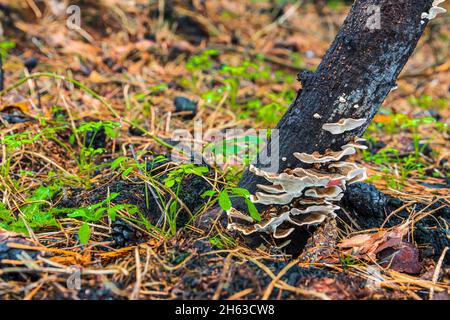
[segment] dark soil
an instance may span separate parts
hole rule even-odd
[[[137,206],[140,212],[155,226],[162,215],[155,199],[142,181],[135,180],[129,181],[119,180],[115,180],[109,183],[99,183],[86,190],[75,188],[66,191],[58,204],[59,208],[72,208],[83,207],[100,202],[107,198],[109,194],[114,193],[120,194],[113,200],[113,204],[129,204]],[[179,198],[194,215],[207,201],[200,196],[212,187],[202,177],[194,175],[186,175],[182,181],[178,195]],[[117,248],[130,246],[145,241],[144,235],[125,222],[118,220],[112,223],[112,229],[111,240],[114,242],[112,246]],[[181,228],[192,218],[187,211],[182,210],[177,217],[177,228]],[[147,163],[147,169],[155,174],[162,168],[166,161],[156,162],[151,161]],[[158,178],[162,181],[165,175]],[[175,185],[173,192],[177,191]]]
[[[178,112],[188,112],[188,114],[184,116],[186,119],[193,118],[195,115],[197,111],[197,103],[185,97],[180,96],[176,96],[174,99],[175,111]]]
[[[15,266],[9,264],[4,260],[23,260],[19,257],[27,258],[29,257],[35,261],[40,253],[40,252],[36,250],[26,250],[11,248],[9,244],[17,244],[29,246],[34,246],[34,244],[21,235],[7,232],[4,233],[0,232],[0,270],[4,268],[10,268]],[[0,278],[7,280],[25,280],[31,278],[29,277],[35,278],[35,275],[26,273],[10,272],[12,273],[0,274]]]
[[[90,147],[94,149],[105,148],[106,142],[106,136],[105,129],[103,126],[96,130],[94,129],[89,131],[86,133],[85,144],[86,147]]]
[[[220,282],[225,282],[219,296],[223,299],[249,288],[253,290],[245,299],[254,299],[263,295],[272,278],[258,266],[252,263],[242,263],[239,258],[233,257],[224,275],[224,266],[223,259],[211,258],[215,256],[201,255],[211,250],[210,245],[202,241],[197,241],[194,245],[197,250],[197,255],[188,262],[180,283],[176,284],[173,291],[179,299],[210,299],[215,294]],[[345,273],[336,273],[330,270],[314,268],[305,268],[295,265],[282,276],[281,280],[294,287],[308,288],[315,291],[324,293],[336,299],[350,299],[367,298],[376,293],[368,284],[366,280]],[[259,260],[276,275],[287,265],[290,261]],[[275,287],[269,299],[295,299],[296,294]],[[383,295],[389,295],[388,291],[383,290]]]
[[[81,286],[80,290],[77,290],[76,294],[72,292],[69,293],[65,292],[60,292],[54,297],[51,298],[54,300],[70,300],[74,299],[79,300],[126,300],[122,296],[115,294],[113,290],[110,289],[105,286],[100,285],[101,282],[93,281],[89,281],[88,285],[84,283]],[[114,282],[114,286],[118,287],[118,284]],[[89,286],[89,283],[92,283],[92,286]]]
[[[18,110],[14,108],[5,108],[5,110],[1,112],[0,113],[0,117],[5,121],[11,124],[28,122],[32,120],[32,118],[24,114]]]
[[[388,196],[378,190],[372,185],[360,182],[349,186],[342,200],[342,205],[350,214],[353,220],[363,229],[377,228],[381,226],[389,213],[401,207],[404,203],[399,199]],[[438,201],[426,209],[425,212],[441,208],[433,213],[414,223],[414,240],[417,244],[421,252],[422,257],[437,259],[446,246],[450,247],[450,231],[448,227],[450,224],[450,207],[442,201]],[[387,220],[385,227],[391,227],[397,225],[408,219],[410,214],[405,208]],[[420,203],[415,206],[415,211],[419,211],[424,209],[428,206]],[[341,219],[349,224],[353,223],[343,214],[340,214]],[[445,259],[446,264],[450,264],[450,252],[447,252]]]

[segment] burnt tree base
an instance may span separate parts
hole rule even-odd
[[[422,18],[424,12],[428,12],[432,4],[431,0],[356,0],[338,34],[315,72],[303,72],[300,76],[302,87],[293,103],[276,127],[278,135],[272,135],[267,144],[267,149],[252,163],[256,168],[269,172],[282,172],[288,169],[299,168],[310,169],[312,165],[298,160],[294,155],[295,151],[311,155],[315,153],[325,154],[330,151],[337,151],[357,137],[361,137],[390,91],[396,87],[396,80],[415,48],[428,22],[428,18]],[[267,185],[267,180],[248,170],[244,174],[238,186],[249,190],[251,194],[257,193],[259,184]],[[330,125],[346,119],[363,121],[363,124],[351,129],[336,133],[323,129],[325,124]],[[298,242],[300,247],[309,233],[300,229],[300,234],[296,231],[290,239]],[[247,212],[246,203],[241,199],[234,199],[233,207],[243,213]],[[274,206],[257,204],[257,208],[262,212]],[[253,246],[265,240],[258,241],[251,237],[248,242]],[[268,157],[271,161],[268,168],[267,163]],[[274,166],[274,160],[279,164]]]

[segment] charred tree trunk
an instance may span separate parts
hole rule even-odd
[[[356,0],[330,48],[314,73],[303,72],[300,76],[302,87],[293,103],[276,127],[279,131],[279,150],[271,150],[279,155],[279,173],[287,168],[308,166],[293,157],[293,152],[304,152],[310,154],[316,151],[322,153],[329,149],[337,150],[356,136],[361,136],[378,110],[385,98],[396,85],[396,79],[412,53],[429,19],[421,19],[422,13],[430,10],[432,0]],[[362,126],[342,134],[334,135],[322,129],[323,123],[337,123],[341,118],[368,119]],[[247,189],[254,195],[258,184],[267,184],[266,180],[247,170],[242,177],[239,186]],[[247,211],[245,204],[238,200],[233,206],[243,212]],[[377,7],[379,10],[379,29],[376,25]],[[259,161],[254,161],[255,167],[263,167]]]
[[[252,195],[261,190],[258,185],[267,185],[267,179],[253,173],[261,168],[263,175],[269,172],[283,172],[287,169],[302,168],[310,172],[313,165],[297,159],[293,153],[302,153],[311,159],[311,155],[328,154],[332,151],[336,153],[362,135],[390,91],[396,87],[396,80],[415,48],[430,18],[443,9],[432,7],[432,0],[356,0],[330,48],[315,72],[303,72],[299,78],[302,84],[295,100],[278,124],[278,141],[271,144],[274,134],[269,140],[267,149],[253,162],[254,170],[246,170],[238,186],[249,190]],[[287,251],[295,255],[304,246],[314,228],[310,228],[292,220],[289,222],[297,224],[297,228],[283,229],[275,238],[284,240],[288,235],[292,241]],[[355,119],[358,124],[346,130],[332,133],[323,128],[324,124],[330,124],[335,127],[338,122],[346,119]],[[258,233],[242,227],[237,229],[233,222],[233,229],[242,231],[250,245],[258,245],[264,237],[264,232]],[[269,220],[274,222],[272,231],[278,230],[279,222],[284,223],[287,213],[283,207],[271,208],[283,213],[270,220],[273,215],[264,213]],[[232,206],[240,213],[247,212],[246,203],[241,199],[235,199]],[[279,165],[267,167],[267,152],[271,153],[271,160],[275,157]],[[263,203],[272,203],[273,196],[260,201],[261,193],[255,199]],[[263,212],[266,205],[258,204],[258,209]],[[257,228],[267,228],[269,222],[262,227],[260,223]],[[278,202],[285,203],[286,199]]]

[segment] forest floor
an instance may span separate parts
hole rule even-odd
[[[304,251],[293,247],[289,255],[266,245],[250,249],[242,238],[228,232],[219,219],[206,225],[199,222],[206,211],[218,211],[218,205],[241,191],[235,187],[247,163],[219,166],[179,164],[169,160],[175,129],[185,129],[192,133],[195,121],[202,120],[203,129],[274,128],[301,86],[295,77],[300,70],[315,70],[350,8],[340,1],[231,1],[227,0],[203,1],[70,1],[80,7],[82,29],[68,28],[66,8],[51,1],[0,2],[4,83],[0,105],[0,299],[422,299],[449,299],[450,277],[450,125],[449,117],[450,63],[449,56],[450,18],[444,15],[432,21],[398,81],[398,89],[390,93],[365,135],[370,147],[351,158],[369,169],[369,180],[348,188],[338,217],[312,233]],[[254,139],[243,134],[240,138]]]

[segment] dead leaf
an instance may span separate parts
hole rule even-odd
[[[345,240],[338,244],[338,247],[345,249],[349,249],[352,255],[362,258],[367,258],[375,260],[376,254],[385,249],[401,245],[403,236],[407,233],[408,228],[408,224],[403,224],[388,230],[381,230],[373,234],[361,234]]]
[[[31,110],[28,102],[26,101],[23,101],[12,104],[0,104],[0,112],[8,109],[13,108],[19,109],[22,113],[27,115],[31,115]]]
[[[400,272],[404,272],[410,274],[419,274],[422,269],[422,264],[419,258],[419,252],[418,248],[414,245],[407,242],[403,242],[396,249],[389,248],[379,253],[382,257],[381,265],[388,267],[393,270]]]
[[[109,81],[108,79],[104,77],[96,71],[95,70],[91,72],[89,76],[89,81],[92,81],[90,82],[98,84],[101,83],[107,83]]]

